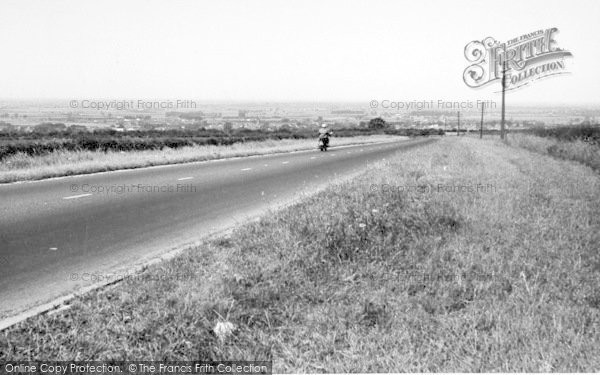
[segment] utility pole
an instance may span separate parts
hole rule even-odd
[[[501,139],[504,140],[505,138],[505,103],[506,81],[507,62],[506,51],[506,46],[505,44],[504,51],[503,59],[502,82],[502,98],[501,121]]]
[[[460,128],[460,111],[458,111],[457,114],[458,118],[457,125],[457,136],[459,136]]]
[[[482,139],[483,135],[483,128],[484,110],[485,104],[486,103],[482,102],[481,115],[480,132],[480,139]]]

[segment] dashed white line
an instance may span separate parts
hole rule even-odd
[[[189,180],[195,178],[193,177],[185,177],[177,179],[177,181]]]
[[[245,168],[241,169],[241,171],[247,171],[253,169],[251,168]]]
[[[315,159],[317,157],[313,156],[309,159]]]
[[[286,161],[282,162],[282,164],[288,164],[289,162],[290,161]]]
[[[88,194],[83,194],[72,196],[63,197],[64,200],[67,200],[80,198],[93,195],[90,193],[86,193]]]
[[[49,250],[54,251],[58,250],[57,249],[56,247],[50,247]]]

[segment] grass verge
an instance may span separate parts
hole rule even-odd
[[[553,156],[561,159],[577,161],[592,168],[597,171],[600,171],[600,144],[593,142],[587,142],[581,139],[563,140],[551,137],[542,137],[533,135],[519,134],[511,134],[508,138],[508,143],[517,147],[521,147],[536,152]]]
[[[313,139],[299,139],[297,140],[270,140],[253,142],[237,143],[231,145],[207,146],[194,146],[171,149],[123,152],[107,151],[55,151],[47,155],[39,156],[31,156],[21,153],[7,157],[0,162],[0,183],[4,183],[27,180],[36,180],[46,178],[143,167],[237,157],[316,149],[317,141]],[[407,137],[384,135],[372,135],[374,136],[337,137],[332,140],[332,147],[347,145],[388,141],[396,139],[403,139]]]
[[[598,175],[585,166],[514,148],[493,140],[447,139],[400,154],[347,183],[337,185],[302,202],[235,230],[233,234],[192,250],[110,290],[92,293],[73,302],[71,309],[52,316],[36,317],[0,334],[0,360],[53,359],[58,360],[119,359],[169,360],[188,359],[273,359],[275,372],[528,371],[599,371],[600,361],[596,351],[600,345],[600,256],[596,245],[600,242],[600,181]],[[219,323],[231,323],[235,329],[228,334],[214,332]]]

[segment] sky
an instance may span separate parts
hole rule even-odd
[[[466,43],[491,36],[503,41],[541,29],[558,27],[557,45],[572,52],[573,57],[565,61],[570,74],[544,79],[506,96],[515,103],[600,103],[600,42],[600,0],[459,1],[418,1],[240,0],[198,1],[168,0],[95,1],[1,0],[0,5],[0,45],[4,53],[0,59],[0,99],[75,99],[102,98],[118,100],[158,98],[225,101],[340,101],[367,102],[371,100],[411,101],[430,100],[498,100],[499,85],[476,89],[468,88],[463,81],[463,71],[469,65],[463,54]]]

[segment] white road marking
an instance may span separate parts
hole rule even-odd
[[[313,156],[309,159],[315,159],[317,157]]]
[[[282,164],[288,164],[289,162],[290,161],[286,161],[282,162]]]
[[[49,250],[55,251],[58,249],[55,247],[50,247]]]
[[[266,167],[270,164],[264,164],[265,168]]]
[[[189,180],[195,178],[193,177],[185,177],[177,179],[177,181]]]
[[[93,195],[90,193],[86,193],[88,194],[82,194],[73,196],[63,197],[64,200],[76,199],[79,198]]]
[[[247,171],[253,169],[251,168],[245,168],[241,169],[241,171]]]
[[[365,150],[364,149],[360,149],[361,152]]]

